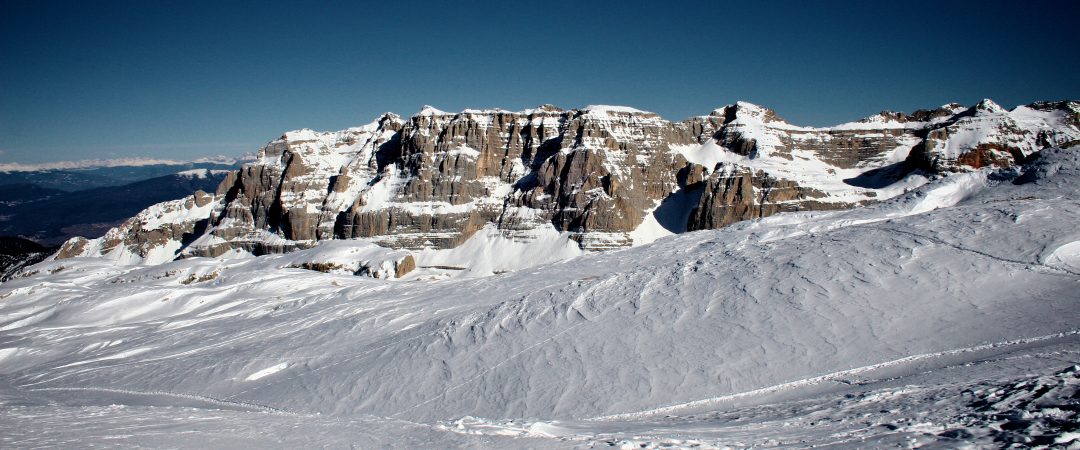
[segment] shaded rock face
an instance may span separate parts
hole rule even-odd
[[[42,261],[52,254],[55,248],[46,247],[29,240],[16,237],[0,237],[0,283],[16,276],[24,268]]]
[[[831,202],[817,201],[829,195],[813,188],[804,187],[793,181],[773,177],[760,170],[756,171],[742,166],[731,166],[724,170],[713,171],[703,183],[703,191],[698,203],[691,212],[687,227],[688,231],[719,228],[739,221],[765,217],[781,212],[825,210],[850,208],[859,205],[855,203]]]
[[[182,256],[218,256],[235,248],[256,254],[285,252],[312,247],[320,240],[366,238],[388,248],[455,248],[485,226],[496,227],[507,237],[527,241],[536,230],[549,227],[565,233],[586,249],[617,248],[633,244],[630,236],[663,200],[682,190],[700,192],[685,227],[689,230],[715,228],[780,212],[848,208],[896,194],[888,185],[912,172],[929,175],[1016,164],[1041,149],[1080,139],[1080,106],[1075,102],[1036,103],[1007,111],[987,100],[969,109],[955,104],[908,114],[886,111],[859,121],[828,128],[792,126],[770,109],[742,102],[679,122],[669,122],[654,114],[621,107],[593,107],[565,110],[548,105],[518,113],[498,110],[446,113],[429,107],[407,120],[389,113],[367,125],[336,132],[292,131],[263,147],[256,161],[227,176],[214,195],[192,198],[202,217],[147,210],[139,215],[162,215],[145,226],[128,222],[98,241],[69,241],[59,257],[106,253],[119,246],[131,247],[133,255],[150,255],[151,249],[167,247]],[[874,174],[890,173],[888,180]]]
[[[514,183],[525,174],[527,164],[543,143],[557,134],[559,111],[541,111],[529,114],[503,112],[419,115],[404,123],[395,157],[376,181],[383,184],[379,188],[359,195],[346,210],[339,212],[335,230],[336,237],[343,238],[379,236],[383,245],[414,248],[429,245],[442,248],[457,246],[485,224],[499,219],[504,198]]]
[[[230,244],[205,248],[202,252],[212,255],[231,247],[250,249],[265,241],[261,233],[266,232],[297,243],[292,245],[303,247],[316,240],[334,238],[335,212],[350,199],[342,198],[361,189],[361,185],[378,176],[385,163],[381,164],[382,158],[393,159],[397,140],[403,122],[395,115],[387,114],[372,124],[335,133],[317,133],[307,130],[287,133],[262,149],[257,162],[246,166],[221,184],[217,193],[223,197],[224,207],[209,219],[212,225],[211,235]]]
[[[676,177],[679,170],[686,165],[685,159],[668,151],[671,143],[684,143],[687,137],[698,138],[675,132],[671,124],[652,114],[638,113],[576,111],[562,117],[559,136],[549,141],[548,147],[530,156],[530,173],[519,180],[507,202],[507,211],[540,211],[538,219],[551,223],[557,230],[571,232],[583,247],[598,249],[630,245],[628,234],[641,223],[647,210],[678,188]],[[504,214],[501,219],[515,219],[512,215]]]

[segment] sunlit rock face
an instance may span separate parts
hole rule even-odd
[[[473,110],[450,113],[427,107],[407,120],[389,112],[366,125],[336,132],[290,131],[260,149],[257,159],[227,177],[216,192],[153,207],[96,241],[71,240],[57,257],[100,255],[112,252],[130,261],[165,261],[184,256],[217,256],[236,249],[260,255],[309,248],[324,240],[365,238],[385,247],[408,249],[457,247],[485,226],[496,228],[506,237],[527,242],[540,230],[564,231],[585,250],[601,250],[632,245],[631,233],[662,212],[678,219],[661,220],[675,231],[709,229],[783,212],[850,208],[888,198],[935,177],[992,166],[1003,167],[1021,163],[1038,150],[1080,140],[1080,105],[1076,102],[1040,102],[1007,110],[987,99],[968,109],[956,104],[908,114],[887,111],[858,121],[825,128],[790,125],[770,109],[743,102],[716,109],[709,114],[671,123],[656,114],[625,107],[597,106],[565,110],[549,105],[523,111]],[[674,196],[690,198],[680,212],[657,207]]]

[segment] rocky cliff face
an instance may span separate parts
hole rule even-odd
[[[948,122],[927,131],[925,139],[919,143],[912,155],[911,162],[913,166],[932,172],[957,172],[991,166],[1009,166],[1024,162],[1028,156],[1044,148],[1056,146],[1066,146],[1077,138],[1076,130],[1080,123],[1080,102],[1038,102],[1008,111],[990,100],[984,100],[978,104],[952,117]]]
[[[494,228],[508,238],[528,243],[539,231],[557,230],[588,251],[629,246],[644,223],[655,222],[674,232],[719,227],[780,212],[847,208],[886,198],[940,174],[1016,164],[1037,150],[1080,139],[1080,105],[1076,102],[1038,103],[1008,111],[987,100],[969,109],[955,104],[909,114],[886,112],[855,122],[827,128],[799,127],[786,122],[770,109],[742,102],[676,123],[633,108],[598,106],[566,110],[547,105],[527,111],[476,110],[448,113],[428,107],[407,120],[388,113],[368,125],[331,133],[303,130],[288,132],[259,151],[258,159],[230,175],[212,196],[207,194],[149,209],[98,241],[69,241],[57,257],[105,254],[119,250],[128,261],[156,262],[184,256],[217,256],[234,249],[261,255],[307,248],[322,240],[364,238],[385,247],[407,249],[458,247],[484,226]],[[680,211],[657,206],[674,196],[692,199]]]
[[[691,211],[687,226],[688,230],[714,229],[744,220],[766,217],[781,212],[790,212],[804,210],[826,210],[852,207],[867,201],[854,203],[834,202],[818,202],[817,199],[825,199],[829,197],[827,193],[811,188],[801,186],[795,181],[774,177],[763,171],[736,165],[719,166],[704,182],[704,191],[697,206]]]
[[[220,203],[215,203],[215,197],[202,191],[182,199],[164,202],[150,207],[116,227],[111,229],[103,236],[97,239],[73,238],[64,243],[56,255],[57,260],[80,256],[109,256],[123,263],[162,262],[174,259],[181,249],[204,233],[207,222],[207,218]]]

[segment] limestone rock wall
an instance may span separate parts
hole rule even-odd
[[[366,125],[336,132],[292,131],[262,147],[256,161],[229,175],[216,192],[143,212],[144,225],[129,221],[97,241],[70,241],[57,257],[106,254],[118,248],[136,257],[217,256],[236,248],[261,255],[307,248],[322,240],[365,238],[387,247],[408,249],[457,247],[484,226],[494,226],[508,237],[526,239],[531,231],[548,227],[568,234],[587,250],[631,246],[631,235],[662,201],[680,190],[701,192],[684,229],[707,229],[787,211],[847,208],[882,199],[892,191],[888,186],[913,172],[926,176],[1016,164],[1040,149],[1080,140],[1080,105],[1076,102],[1042,102],[1006,110],[987,99],[968,109],[955,104],[908,114],[886,111],[859,121],[826,128],[801,127],[787,123],[771,109],[741,102],[675,123],[633,108],[598,106],[566,110],[547,105],[526,111],[476,110],[448,113],[427,107],[407,120],[389,113]],[[197,213],[176,214],[187,203],[198,204]]]
[[[853,203],[831,202],[818,201],[828,195],[816,189],[804,187],[791,180],[776,178],[760,170],[735,165],[711,173],[703,182],[703,191],[698,203],[691,212],[687,226],[689,231],[720,228],[740,221],[765,217],[782,212],[829,210],[850,208],[858,205]]]

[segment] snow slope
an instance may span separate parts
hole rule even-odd
[[[1080,158],[1074,150],[1048,150],[1023,173],[982,171],[940,179],[878,205],[843,212],[783,214],[726,228],[661,238],[650,244],[481,278],[396,282],[288,268],[288,255],[220,259],[190,258],[153,266],[120,266],[96,257],[39,263],[34,275],[0,284],[0,424],[5,446],[60,445],[85,442],[165,445],[161,434],[180,437],[184,446],[254,446],[337,445],[421,447],[714,446],[842,444],[856,446],[1022,442],[1075,443],[1080,274],[1075,265],[1080,238]],[[266,425],[294,428],[303,438],[259,431]],[[60,424],[79,423],[82,435]]]

